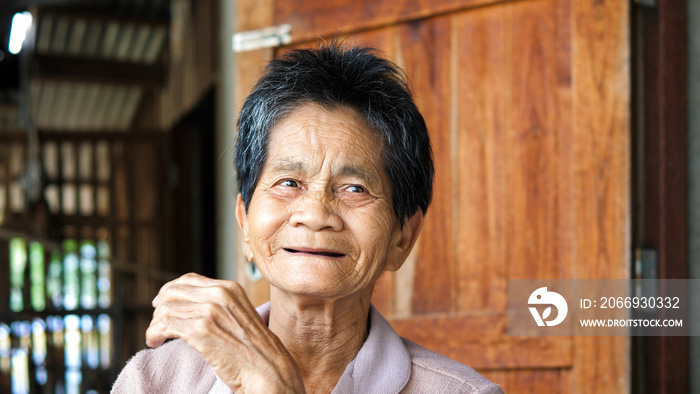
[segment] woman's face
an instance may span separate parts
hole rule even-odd
[[[263,275],[274,287],[289,293],[324,298],[340,298],[356,294],[370,293],[374,282],[384,269],[398,269],[408,255],[415,239],[411,231],[420,230],[420,225],[401,228],[393,210],[391,185],[384,170],[382,158],[383,142],[354,110],[345,107],[329,110],[315,104],[304,104],[287,116],[271,131],[267,157],[247,212],[239,196],[237,214],[243,233],[247,257],[255,262]]]

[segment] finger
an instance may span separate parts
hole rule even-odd
[[[200,334],[208,335],[206,325],[217,326],[221,328],[227,335],[245,340],[251,336],[255,336],[268,328],[263,324],[257,324],[261,320],[254,310],[255,318],[250,314],[240,310],[234,305],[230,303],[219,303],[211,302],[197,303],[189,301],[167,301],[159,305],[154,312],[151,324],[155,326],[181,320],[192,322],[202,322],[205,326],[199,328]]]
[[[146,342],[149,347],[157,347],[163,344],[166,340],[170,339],[179,338],[185,340],[189,338],[204,338],[212,335],[212,331],[220,331],[220,325],[217,321],[204,314],[197,312],[197,308],[193,308],[191,304],[184,304],[177,306],[161,307],[154,313],[154,317],[150,323],[146,333]],[[234,337],[236,335],[230,331],[225,334],[230,337]],[[235,326],[235,323],[228,323],[231,327]]]
[[[206,286],[208,282],[216,281],[216,280],[205,277],[195,273],[188,273],[179,277],[168,282],[160,288],[158,295],[154,299],[154,301],[159,298],[162,292],[172,286],[177,285],[181,285],[202,286]]]
[[[196,311],[199,305],[198,303],[186,302],[162,301],[154,310],[152,319],[146,332],[146,342],[149,347],[159,347],[165,340],[173,338],[180,338],[181,334],[171,322],[175,319],[187,319],[198,318]]]
[[[169,283],[187,284],[189,285],[203,287],[211,285],[213,283],[220,282],[220,280],[209,278],[198,274],[193,272],[187,273],[172,281]]]
[[[180,288],[180,289],[192,287],[208,288],[209,287],[222,287],[231,289],[237,287],[242,290],[242,287],[237,283],[232,281],[211,279],[194,273],[188,273],[167,283],[160,289],[158,294],[151,303],[155,307],[159,301],[163,299],[165,294],[169,292],[174,288]],[[245,293],[243,290],[243,296]]]
[[[147,329],[146,334],[146,343],[148,347],[155,348],[161,346],[167,339],[176,338],[180,337],[179,333],[175,332],[172,325],[168,322],[163,320],[152,320]]]
[[[235,282],[225,281],[204,287],[192,286],[188,284],[176,283],[172,283],[162,289],[153,304],[156,309],[165,302],[180,302],[204,305],[209,304],[218,304],[239,316],[246,316],[260,320],[260,318],[256,310],[250,302],[241,286]]]
[[[220,347],[223,343],[227,346],[240,346],[244,343],[238,338],[248,338],[243,333],[243,329],[234,322],[230,321],[225,324],[218,318],[213,318],[207,313],[200,313],[194,312],[187,306],[169,308],[174,313],[180,310],[184,311],[179,315],[175,314],[162,314],[153,319],[146,332],[146,342],[149,347],[157,347],[163,344],[167,339],[179,338],[185,341],[194,349],[203,354],[208,353],[216,353],[216,346],[205,346],[210,343],[216,343]]]

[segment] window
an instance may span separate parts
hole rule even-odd
[[[8,305],[0,309],[9,310],[0,323],[0,392],[27,393],[47,390],[59,393],[106,392],[111,381],[109,371],[113,364],[113,319],[111,307],[111,269],[109,243],[104,239],[64,239],[59,249],[49,251],[41,242],[15,237],[8,242],[10,281]]]

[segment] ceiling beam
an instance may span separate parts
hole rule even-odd
[[[7,0],[6,6],[13,7],[52,6],[63,6],[84,5],[92,3],[103,4],[108,4],[109,0],[94,0],[96,1],[88,0]]]
[[[164,85],[165,75],[165,67],[161,64],[150,65],[84,58],[47,55],[35,55],[32,59],[32,68],[31,79],[60,81],[89,82],[111,85],[133,85],[153,89],[159,89]]]
[[[150,26],[155,28],[170,27],[169,8],[165,7],[125,8],[115,8],[114,2],[109,0],[8,0],[4,1],[0,0],[0,12],[8,14],[30,9],[34,12],[38,12],[40,16],[47,15],[72,19],[80,19],[94,21],[125,23]]]
[[[106,23],[115,22],[122,24],[143,25],[149,26],[155,28],[169,28],[170,20],[166,17],[154,15],[149,15],[147,11],[145,14],[133,15],[128,13],[118,12],[109,13],[91,9],[82,10],[65,8],[45,8],[40,10],[40,16],[49,16],[77,20],[97,21]]]
[[[13,11],[19,11],[28,9],[32,7],[46,7],[57,6],[61,7],[70,6],[103,5],[108,4],[109,0],[97,0],[93,1],[89,0],[4,0],[0,6],[0,10],[4,12]]]

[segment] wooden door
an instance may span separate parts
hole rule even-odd
[[[504,1],[474,0],[397,1],[391,0],[247,0],[238,2],[238,32],[283,23],[292,24],[293,47],[315,45],[318,39],[350,34],[351,41],[376,47],[405,69],[413,85],[416,101],[426,120],[432,138],[436,168],[435,194],[418,245],[402,269],[381,279],[372,300],[390,321],[399,333],[431,349],[472,366],[510,392],[629,392],[629,344],[626,338],[590,337],[508,337],[507,332],[507,279],[514,278],[623,278],[629,277],[629,85],[628,2],[590,2],[567,0]],[[260,72],[262,64],[284,48],[243,53],[237,56],[237,99],[240,104]],[[241,255],[239,271],[253,301],[259,303],[267,298],[267,284],[249,281],[243,273],[244,259]]]

